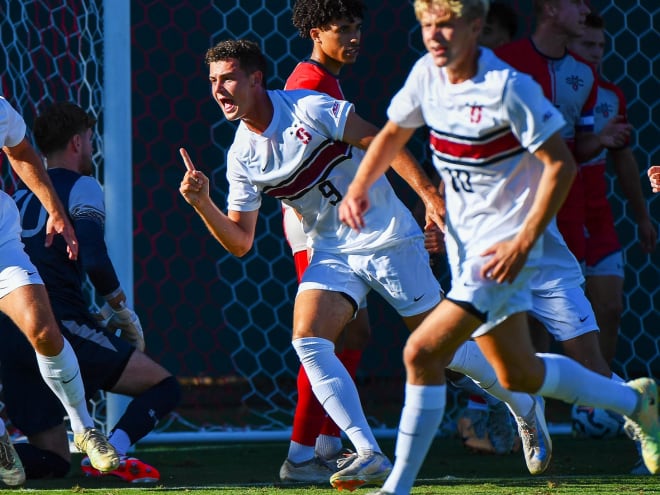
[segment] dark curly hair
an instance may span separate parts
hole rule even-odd
[[[74,135],[82,133],[94,127],[96,123],[96,119],[90,115],[78,105],[70,102],[56,102],[46,108],[43,112],[39,114],[35,120],[33,132],[36,143],[42,154],[47,155],[64,149]]]
[[[257,71],[261,71],[263,75],[262,79],[264,87],[267,75],[267,61],[258,44],[252,41],[243,39],[241,40],[224,40],[207,50],[205,57],[205,63],[209,65],[214,62],[225,61],[229,59],[234,59],[238,60],[240,68],[247,73],[252,73]]]
[[[310,38],[310,29],[326,26],[334,19],[345,18],[353,20],[358,19],[363,19],[366,6],[362,0],[297,0],[293,8],[292,23],[298,29],[299,35],[303,38]]]

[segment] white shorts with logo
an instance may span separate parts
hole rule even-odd
[[[314,289],[325,290],[347,294],[355,303],[359,307],[371,289],[379,294],[403,317],[418,315],[433,308],[440,302],[442,291],[430,268],[428,254],[423,244],[423,237],[415,237],[390,245],[372,254],[345,254],[314,251],[310,263],[303,276],[298,292]]]
[[[478,337],[487,333],[510,316],[517,313],[528,311],[532,306],[532,298],[530,286],[530,279],[537,272],[535,267],[524,267],[512,283],[501,283],[481,277],[480,270],[489,257],[475,257],[464,261],[457,278],[452,277],[452,287],[446,298],[454,301],[468,303],[477,311],[483,314],[486,321],[473,332],[472,337]]]
[[[591,305],[586,296],[582,287],[575,286],[567,288],[560,287],[551,289],[533,291],[533,307],[528,313],[542,323],[550,334],[559,342],[565,341],[593,331],[600,331]]]
[[[19,212],[13,200],[5,193],[0,190],[0,299],[17,288],[23,286],[37,284],[43,285],[43,282],[32,262],[24,250],[24,246],[20,238],[21,230]]]

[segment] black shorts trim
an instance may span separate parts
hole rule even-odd
[[[460,301],[450,298],[445,298],[448,300],[457,305],[480,320],[484,324],[487,320],[487,313],[483,313],[478,310],[470,303],[464,301]]]

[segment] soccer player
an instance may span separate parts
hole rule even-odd
[[[620,147],[604,150],[595,158],[580,165],[584,184],[586,215],[586,291],[594,310],[600,329],[601,348],[607,362],[611,364],[615,356],[617,339],[623,308],[624,262],[612,212],[607,196],[606,161],[610,159],[621,187],[635,215],[640,246],[644,252],[650,253],[655,249],[657,233],[651,221],[641,187],[638,164],[630,147],[627,143]],[[595,132],[600,132],[614,117],[627,115],[625,98],[620,88],[600,77],[599,72],[605,48],[605,26],[603,18],[593,12],[586,16],[584,33],[569,43],[569,48],[592,65],[596,71],[597,100],[594,108]]]
[[[328,414],[347,435],[357,452],[344,460],[330,480],[338,488],[354,488],[363,484],[383,481],[392,464],[382,453],[362,410],[354,382],[335,354],[333,343],[353,316],[369,290],[377,290],[402,316],[411,330],[440,299],[440,287],[429,268],[422,234],[410,212],[400,201],[384,177],[374,188],[373,229],[356,234],[338,220],[337,208],[367,146],[376,129],[358,116],[350,103],[308,90],[274,91],[265,89],[266,61],[257,44],[243,40],[229,40],[212,47],[206,54],[212,95],[229,121],[241,121],[227,156],[228,214],[223,213],[210,198],[208,177],[194,167],[184,148],[181,153],[187,168],[179,190],[200,216],[213,236],[232,254],[242,257],[252,246],[262,192],[272,196],[295,208],[301,216],[313,253],[300,285],[294,306],[293,345],[308,376],[314,393]],[[396,172],[417,168],[419,182],[413,185],[423,193],[430,217],[440,219],[436,208],[441,202],[435,188],[409,155],[401,153],[394,162]],[[399,287],[415,287],[414,293],[401,291]]]
[[[65,243],[56,239],[51,247],[43,246],[46,234],[44,209],[31,191],[21,186],[13,195],[20,211],[25,250],[43,278],[55,317],[78,358],[86,393],[90,396],[100,389],[134,397],[109,435],[109,444],[120,456],[119,465],[107,473],[130,482],[158,481],[159,473],[155,468],[127,454],[129,447],[152,430],[160,419],[174,409],[180,396],[178,381],[170,373],[143,353],[145,343],[139,318],[126,303],[126,297],[107,252],[104,236],[105,209],[102,188],[93,176],[92,141],[95,119],[74,103],[62,102],[47,107],[36,119],[34,129],[36,144],[46,158],[47,172],[57,194],[71,219],[79,244],[78,260],[68,259]],[[26,435],[29,443],[15,445],[29,479],[66,476],[70,467],[70,453],[62,407],[40,378],[36,360],[32,358],[28,344],[14,325],[6,319],[0,323],[3,344],[0,348],[2,380],[8,415],[14,425]],[[102,308],[106,329],[90,314],[82,287],[85,274],[106,301]],[[84,457],[80,467],[89,477],[103,474],[90,463],[89,457]],[[121,330],[120,338],[109,331]]]
[[[63,405],[71,421],[76,446],[89,455],[92,463],[98,469],[105,472],[118,468],[119,457],[105,437],[96,429],[87,408],[78,362],[70,344],[62,335],[54,318],[45,288],[37,270],[24,251],[20,236],[21,230],[18,209],[7,193],[0,192],[0,311],[9,317],[26,337],[33,348],[41,377]],[[23,119],[4,98],[0,96],[0,142],[13,170],[44,206],[44,236],[42,240],[45,248],[50,248],[53,243],[63,243],[63,248],[69,259],[75,260],[78,254],[78,246],[74,230],[39,158],[26,138],[26,126]],[[2,423],[0,441],[0,479],[11,486],[23,484],[25,473],[11,445],[6,429]]]
[[[292,21],[300,36],[313,42],[312,52],[309,59],[299,62],[287,80],[285,89],[309,89],[325,93],[337,99],[345,99],[338,78],[343,65],[355,63],[359,52],[362,23],[365,7],[362,0],[297,0],[293,7]],[[298,399],[294,415],[292,433],[287,457],[281,467],[279,475],[282,481],[326,482],[337,469],[337,461],[346,452],[342,445],[339,428],[326,414],[322,406],[315,397],[303,366],[300,365],[297,382]],[[365,299],[354,318],[346,327],[336,345],[337,355],[353,379],[364,349],[370,339],[370,329]],[[293,208],[283,204],[284,232],[293,254],[299,284],[309,261],[307,239],[300,219]]]
[[[533,80],[495,57],[492,51],[478,46],[478,39],[488,8],[488,0],[416,0],[414,6],[428,53],[415,64],[402,89],[395,95],[388,110],[388,122],[373,140],[341,204],[340,219],[359,232],[369,228],[370,186],[387,168],[388,159],[404,146],[419,126],[428,125],[434,163],[446,186],[446,217],[440,226],[445,230],[448,255],[452,271],[452,287],[447,296],[409,337],[403,352],[407,375],[405,402],[398,431],[395,465],[379,494],[409,494],[446,407],[444,367],[461,343],[472,336],[497,373],[500,383],[510,389],[612,409],[627,416],[645,445],[644,459],[652,472],[660,472],[660,428],[657,417],[657,388],[654,380],[642,378],[625,385],[609,380],[558,354],[534,354],[525,312],[533,307],[529,282],[542,256],[542,244],[538,242],[559,208],[576,173],[576,164],[560,133],[566,122]]]

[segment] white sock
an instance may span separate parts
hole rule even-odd
[[[327,459],[332,457],[336,455],[343,447],[342,441],[340,437],[333,436],[324,434],[320,434],[316,439],[315,450],[316,455],[323,459]]]
[[[470,378],[486,392],[501,401],[505,402],[514,415],[519,416],[524,416],[530,411],[534,404],[532,396],[525,393],[511,391],[501,386],[497,380],[496,373],[488,361],[484,357],[477,344],[473,341],[466,341],[458,349],[448,367],[448,369],[462,373]]]
[[[45,356],[35,352],[40,372],[44,380],[60,401],[68,414],[72,429],[74,433],[82,433],[85,428],[94,427],[93,421],[88,411],[85,396],[84,386],[81,376],[76,356],[68,341],[64,338],[64,347],[58,356]]]
[[[443,417],[446,403],[446,385],[432,386],[425,386],[406,384],[405,391],[405,400],[397,435],[394,466],[383,486],[383,490],[398,495],[410,493],[416,477],[438,429]]]
[[[327,339],[312,337],[307,337],[294,340],[292,344],[308,376],[313,392],[328,414],[339,428],[344,431],[359,455],[368,452],[382,452],[367,421],[362,409],[357,389],[352,378],[334,352],[334,344]]]
[[[311,460],[315,454],[314,447],[305,445],[299,443],[294,441],[290,441],[287,457],[288,460],[296,464]]]
[[[608,409],[626,416],[631,416],[637,406],[638,400],[638,393],[623,383],[603,376],[587,369],[571,359],[561,355],[551,354],[537,354],[544,362],[546,372],[544,382],[539,390],[538,394],[571,403]]]
[[[126,455],[131,446],[131,442],[130,438],[124,430],[118,429],[113,430],[108,438],[109,442],[115,449],[120,456]]]

